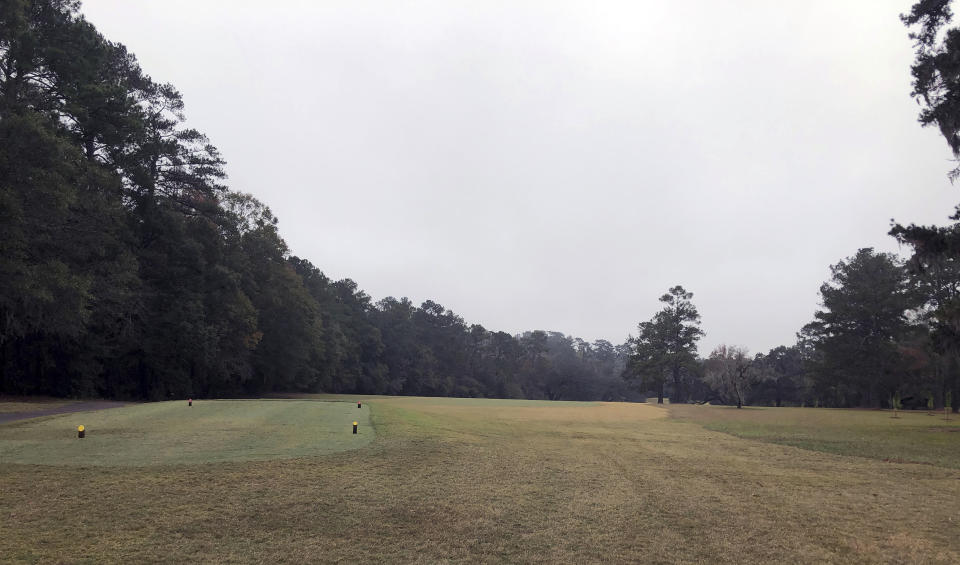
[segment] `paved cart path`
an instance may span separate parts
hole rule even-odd
[[[95,410],[99,410],[124,406],[129,403],[111,401],[84,401],[65,405],[36,410],[18,412],[0,413],[0,424],[20,420],[40,417],[65,413],[69,413]]]

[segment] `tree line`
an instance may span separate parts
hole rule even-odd
[[[947,226],[893,225],[889,234],[911,253],[907,259],[865,248],[831,266],[831,278],[820,287],[822,309],[798,333],[797,343],[752,356],[744,347],[719,345],[705,358],[698,358],[699,316],[688,292],[677,286],[660,299],[666,306],[649,321],[640,324],[638,336],[629,340],[631,352],[626,377],[662,399],[666,393],[672,402],[713,401],[741,406],[747,403],[828,406],[951,408],[956,412],[960,393],[960,206]],[[921,107],[919,121],[924,126],[934,126],[943,134],[956,160],[960,158],[960,29],[952,26],[952,0],[922,0],[913,5],[910,12],[901,16],[917,51],[912,68],[913,95]],[[948,173],[952,182],[960,176],[960,166]]]
[[[152,80],[123,45],[107,40],[79,13],[79,2],[68,0],[10,0],[0,4],[0,393],[152,399],[177,397],[258,395],[275,391],[305,391],[571,399],[629,399],[637,396],[620,377],[626,360],[624,348],[602,340],[590,343],[554,332],[534,331],[515,336],[465,323],[461,317],[431,300],[418,305],[391,297],[375,302],[351,280],[331,280],[316,265],[292,254],[278,231],[278,220],[262,201],[227,188],[224,159],[203,133],[185,126],[183,96],[171,85]]]
[[[587,400],[636,400],[650,394],[660,400],[782,405],[881,406],[900,398],[905,405],[943,407],[960,393],[960,210],[949,227],[894,224],[890,233],[913,253],[907,260],[866,248],[832,266],[832,278],[821,287],[822,308],[798,334],[798,342],[755,355],[738,346],[721,345],[702,358],[696,348],[702,335],[692,293],[677,285],[660,298],[663,307],[623,344],[583,340],[556,332],[534,331],[513,335],[471,324],[440,304],[390,297],[375,302],[350,279],[332,280],[308,260],[293,255],[278,232],[278,220],[262,201],[227,188],[224,158],[202,133],[185,125],[183,96],[171,85],[152,80],[123,45],[106,40],[81,14],[75,0],[9,0],[0,5],[0,393],[152,399],[193,396],[238,396],[297,391]],[[920,122],[940,128],[957,158],[960,153],[960,32],[951,27],[950,1],[918,2],[904,18],[917,45],[913,93],[921,103]]]

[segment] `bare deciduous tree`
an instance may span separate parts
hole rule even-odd
[[[753,369],[753,360],[749,357],[747,348],[722,344],[713,349],[705,364],[706,380],[724,402],[729,403],[736,402],[737,408],[741,408],[745,402],[751,386],[756,378],[756,373]]]

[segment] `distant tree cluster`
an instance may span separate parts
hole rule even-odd
[[[743,347],[720,344],[705,358],[697,357],[696,342],[702,334],[697,327],[699,319],[691,294],[678,285],[660,299],[667,305],[650,320],[639,325],[639,337],[630,340],[630,356],[625,377],[663,398],[665,388],[671,402],[711,402],[742,406],[748,404],[853,407],[893,407],[896,403],[909,407],[944,406],[947,397],[960,391],[960,370],[955,303],[960,291],[960,272],[953,261],[942,258],[936,265],[920,264],[917,255],[905,262],[893,255],[866,248],[831,267],[832,278],[820,287],[822,309],[815,313],[815,319],[800,330],[797,343],[752,356]]]
[[[533,332],[517,336],[468,325],[456,314],[431,301],[416,307],[405,299],[388,298],[375,303],[349,279],[334,282],[308,261],[291,255],[269,208],[249,195],[230,191],[225,184],[224,159],[202,133],[185,126],[181,94],[171,85],[154,82],[122,45],[108,41],[78,13],[79,2],[69,0],[10,0],[0,3],[0,392],[152,399],[176,397],[254,395],[275,391],[302,391],[582,399],[623,399],[637,396],[620,378],[625,362],[624,350],[602,340],[589,343],[557,333]]]
[[[665,384],[672,401],[712,401],[740,406],[748,403],[829,406],[951,408],[960,390],[960,206],[950,218],[955,223],[944,227],[894,224],[889,234],[913,252],[907,261],[866,248],[832,266],[832,278],[820,287],[822,309],[815,313],[815,319],[800,330],[796,345],[779,347],[751,358],[743,347],[720,345],[705,359],[696,358],[699,316],[689,300],[693,296],[677,286],[660,300],[668,305],[650,321],[639,324],[639,337],[630,341],[631,354],[626,377],[663,398]],[[960,161],[960,28],[949,27],[953,19],[952,0],[920,0],[901,18],[915,43],[916,57],[912,67],[913,95],[921,105],[919,122],[939,129],[955,157]],[[960,177],[960,167],[948,173],[952,181]]]

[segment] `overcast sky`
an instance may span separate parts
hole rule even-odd
[[[513,333],[537,328],[620,343],[659,308],[658,297],[676,283],[693,292],[706,334],[699,351],[705,355],[718,343],[741,344],[755,352],[794,342],[796,331],[813,316],[830,265],[864,247],[898,251],[888,233],[891,217],[903,222],[944,223],[960,196],[947,180],[950,154],[935,129],[920,129],[910,91],[911,44],[898,18],[911,1],[676,2],[350,1],[85,0],[82,10],[108,39],[126,44],[156,81],[173,83],[184,95],[189,125],[206,132],[227,158],[231,188],[251,193],[271,207],[294,254],[308,258],[333,278],[351,277],[376,300],[389,295],[436,301],[474,323]]]

